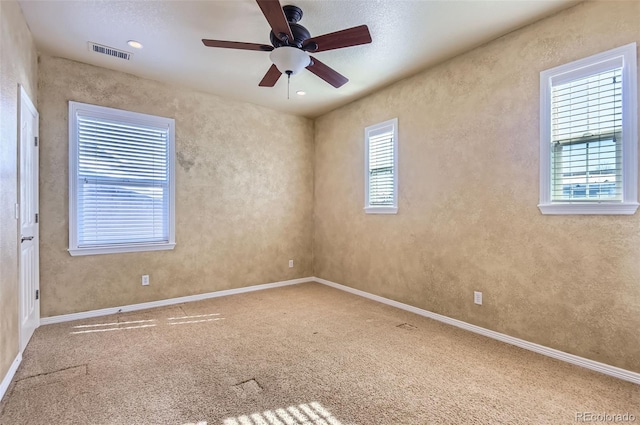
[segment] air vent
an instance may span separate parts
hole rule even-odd
[[[92,42],[88,42],[89,50],[98,53],[107,55],[126,60],[130,60],[132,54],[128,52],[120,50],[110,47],[98,44]]]

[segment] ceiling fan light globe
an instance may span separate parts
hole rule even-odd
[[[281,73],[294,75],[300,72],[310,64],[310,57],[306,52],[297,48],[289,46],[284,46],[274,49],[270,54],[270,58],[273,63]]]

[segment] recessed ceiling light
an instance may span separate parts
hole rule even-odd
[[[302,96],[306,95],[306,92],[304,91],[300,90],[296,92],[297,95]]]
[[[134,40],[130,40],[126,43],[130,46],[134,48],[139,49],[143,48],[143,45],[139,42]]]

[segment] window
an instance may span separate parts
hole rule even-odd
[[[397,146],[397,118],[365,128],[365,213],[397,214],[397,165],[398,161]]]
[[[539,207],[543,214],[634,214],[638,206],[637,197],[637,98],[636,43],[628,45],[542,72],[540,80],[541,116],[540,202]]]
[[[72,256],[83,255],[171,249],[175,246],[174,219],[174,120],[148,115],[75,102],[69,102],[69,159],[70,175],[69,206],[70,215],[69,228],[69,251]]]

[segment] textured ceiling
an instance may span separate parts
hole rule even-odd
[[[262,105],[281,111],[311,117],[317,116],[421,70],[574,4],[575,0],[447,1],[348,0],[338,1],[312,0],[281,1],[302,8],[304,15],[300,23],[315,36],[363,24],[368,25],[373,39],[372,44],[318,53],[317,58],[351,80],[337,90],[306,70],[291,78],[291,99],[287,100],[287,79],[282,77],[272,89],[257,86],[271,64],[268,53],[205,47],[200,40],[204,38],[269,44],[269,27],[255,0],[203,1],[129,1],[112,0],[90,1],[42,1],[22,0],[20,4],[40,52],[184,86],[230,98]],[[132,52],[131,62],[88,51],[88,41]],[[131,39],[141,42],[145,47],[137,51],[126,44]],[[307,96],[294,95],[297,90],[306,90]]]

